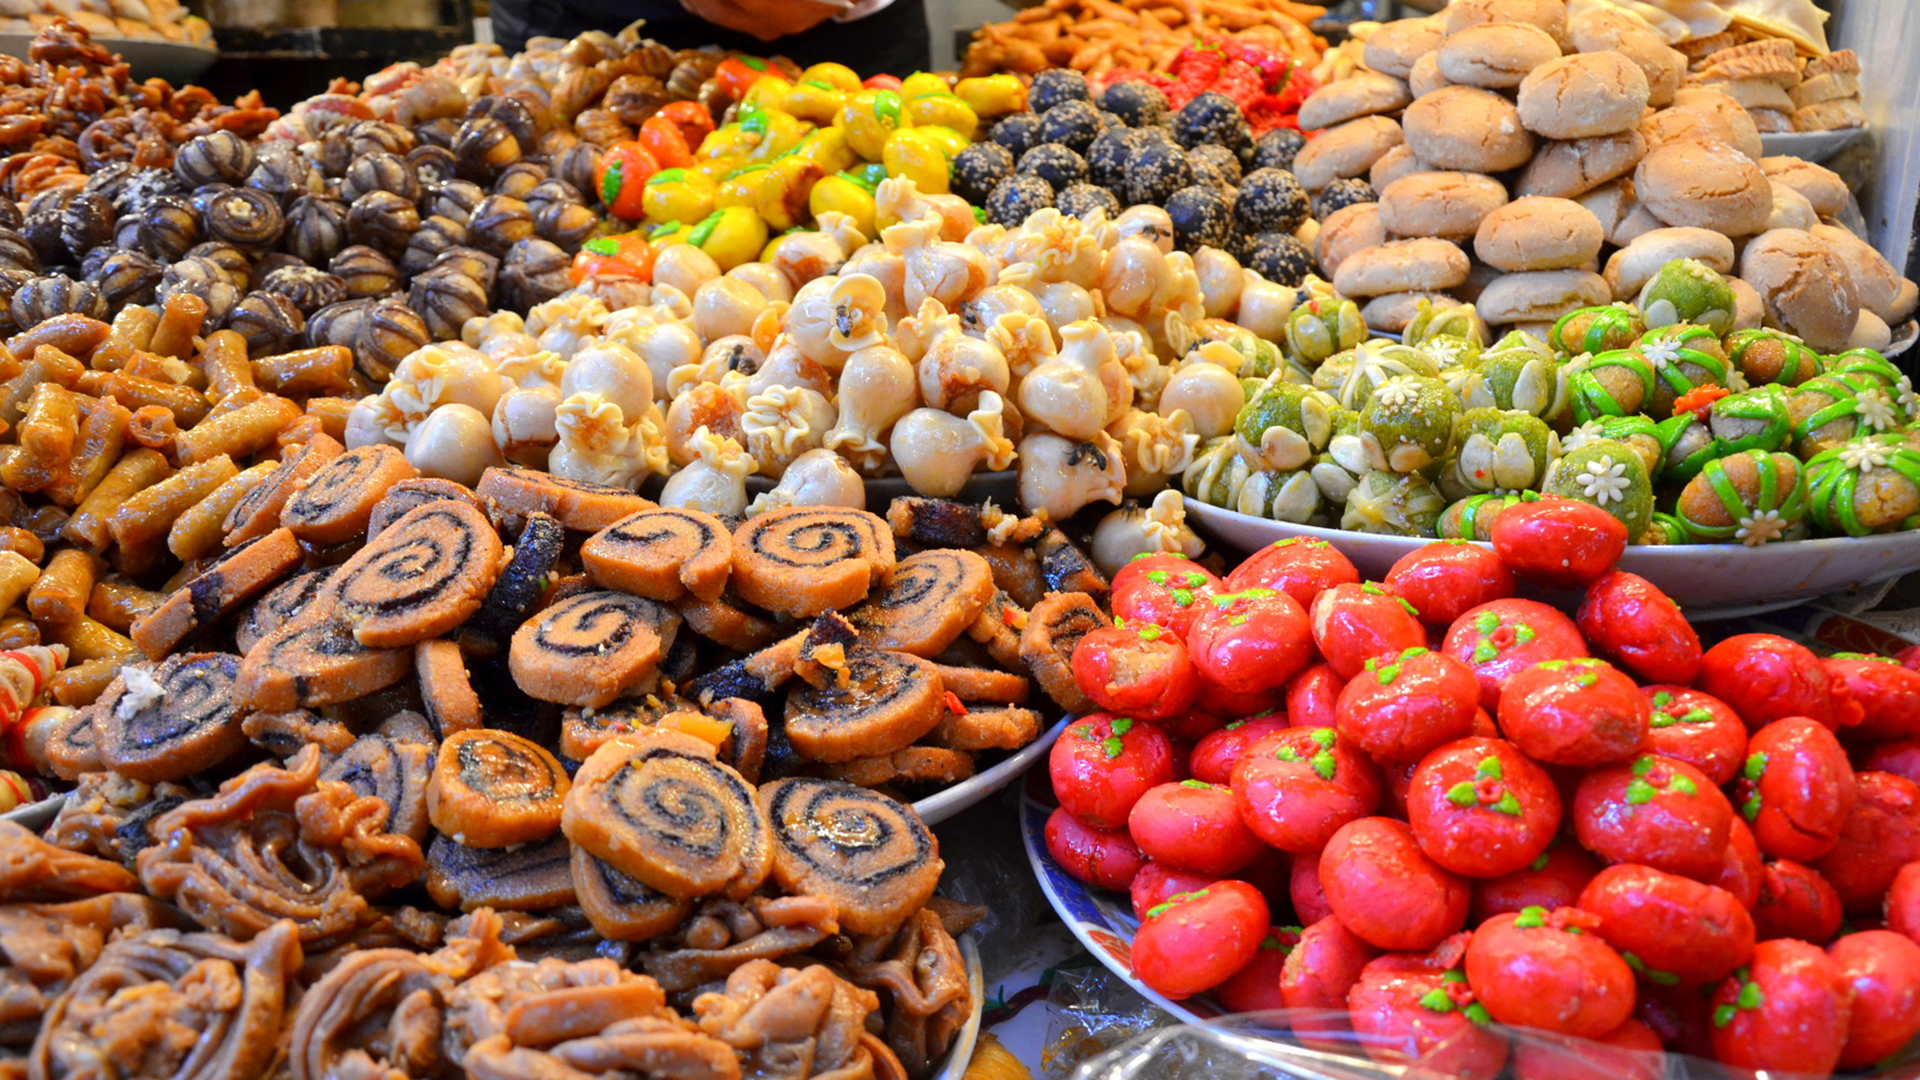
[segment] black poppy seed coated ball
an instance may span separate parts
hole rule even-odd
[[[1193,184],[1207,186],[1220,190],[1227,190],[1236,186],[1214,160],[1188,153],[1188,161]]]
[[[1006,117],[993,126],[991,133],[992,141],[1004,147],[1016,158],[1042,141],[1039,137],[1040,117],[1032,113],[1017,113]]]
[[[1015,157],[1004,147],[992,141],[972,144],[954,157],[951,184],[953,192],[975,205],[980,205],[998,183],[1013,174],[1015,167]]]
[[[1095,209],[1103,210],[1109,219],[1117,217],[1121,210],[1121,205],[1117,197],[1106,188],[1089,183],[1077,183],[1067,187],[1056,196],[1055,204],[1062,214],[1078,218],[1083,217]]]
[[[1104,124],[1095,108],[1089,103],[1081,101],[1068,101],[1054,107],[1042,115],[1039,137],[1041,143],[1059,143],[1083,155],[1091,143],[1104,129]]]
[[[1204,246],[1221,246],[1227,242],[1232,214],[1229,204],[1219,189],[1196,184],[1182,188],[1172,194],[1165,203],[1165,208],[1174,226],[1176,247],[1191,253]]]
[[[1122,194],[1127,203],[1161,205],[1175,192],[1192,184],[1192,172],[1184,152],[1176,146],[1171,146],[1149,139],[1133,156],[1129,163]]]
[[[1125,120],[1119,115],[1104,109],[1096,109],[1097,114],[1103,122],[1103,130],[1119,127],[1123,128],[1128,126]]]
[[[1180,143],[1187,148],[1208,144],[1220,145],[1238,154],[1243,150],[1251,151],[1253,145],[1250,128],[1238,105],[1225,95],[1210,91],[1197,95],[1173,117],[1173,133]]]
[[[1315,196],[1312,203],[1314,217],[1323,220],[1336,211],[1350,205],[1379,201],[1379,195],[1367,181],[1356,177],[1335,180]]]
[[[990,194],[984,207],[990,222],[1012,228],[1021,225],[1031,214],[1054,204],[1054,189],[1045,181],[1031,175],[1014,175],[999,183]]]
[[[1157,87],[1144,81],[1130,80],[1113,84],[1101,95],[1100,106],[1120,116],[1131,126],[1140,127],[1164,124],[1170,113],[1170,106],[1165,94]]]
[[[1304,223],[1310,213],[1309,196],[1292,172],[1274,168],[1260,168],[1242,177],[1235,206],[1235,228],[1244,233],[1278,232],[1291,234]]]
[[[1016,170],[1018,174],[1038,177],[1049,184],[1056,193],[1073,183],[1085,181],[1088,176],[1088,165],[1081,156],[1065,146],[1055,143],[1047,143],[1035,147],[1019,158]]]
[[[1084,155],[1088,166],[1088,177],[1091,182],[1118,192],[1123,187],[1130,160],[1143,142],[1137,133],[1127,128],[1110,128],[1094,140]]]
[[[1238,186],[1243,176],[1241,158],[1223,146],[1208,144],[1196,147],[1189,151],[1189,158],[1196,170],[1196,176],[1203,163],[1225,178],[1226,186]]]
[[[1253,236],[1249,242],[1244,263],[1268,280],[1284,286],[1299,286],[1315,268],[1312,251],[1302,242],[1290,234],[1278,232],[1264,232]]]
[[[1070,101],[1092,102],[1092,94],[1083,74],[1070,68],[1059,68],[1043,71],[1033,77],[1028,90],[1028,105],[1036,113],[1044,113],[1063,102]]]
[[[1260,137],[1255,145],[1251,166],[1256,169],[1266,168],[1292,170],[1297,153],[1305,146],[1305,138],[1299,131],[1288,128],[1277,128]]]

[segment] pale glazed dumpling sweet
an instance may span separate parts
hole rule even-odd
[[[978,407],[963,418],[932,408],[914,409],[894,425],[889,446],[905,480],[919,493],[936,497],[949,497],[958,493],[977,468],[992,471],[1006,469],[1014,459],[1015,449],[1004,428],[1004,400],[990,390],[981,394]]]
[[[703,429],[697,432],[691,442],[696,459],[668,477],[657,502],[662,506],[701,510],[719,516],[739,517],[745,513],[748,501],[745,479],[758,468],[752,457],[734,440],[716,435]]]
[[[790,464],[775,487],[753,498],[747,509],[748,517],[792,506],[832,506],[866,509],[866,495],[864,481],[847,460],[830,450],[817,448],[801,455]]]
[[[1205,550],[1204,542],[1187,523],[1183,496],[1176,488],[1160,491],[1148,507],[1131,503],[1104,516],[1093,532],[1090,554],[1097,567],[1110,578],[1138,555],[1167,553],[1183,555],[1190,559],[1199,557]]]

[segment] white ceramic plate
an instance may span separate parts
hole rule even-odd
[[[913,809],[929,827],[940,823],[1005,787],[1047,752],[1071,718],[1063,719],[1030,744],[997,764],[967,780],[913,803]]]
[[[977,947],[969,936],[963,935],[958,940],[959,948],[967,967],[973,1004],[973,1010],[968,1020],[957,1034],[946,1055],[928,1080],[960,1080],[970,1063],[977,1041],[984,1013],[985,996],[983,967]]]
[[[161,40],[95,37],[94,41],[121,57],[130,67],[132,75],[138,79],[157,77],[165,79],[177,86],[183,85],[209,68],[219,58],[217,49]],[[31,33],[0,33],[0,54],[27,59],[29,46],[36,35]]]
[[[0,819],[18,824],[39,833],[50,825],[67,800],[68,794],[63,792],[32,803],[24,804],[0,815]]]
[[[1733,545],[1629,546],[1618,567],[1647,579],[1676,600],[1694,620],[1728,618],[1783,608],[1821,596],[1887,580],[1920,568],[1920,531],[1855,538],[1847,537],[1777,543],[1755,548]],[[1432,541],[1427,539],[1366,534],[1273,521],[1202,504],[1190,498],[1186,510],[1207,532],[1240,551],[1249,552],[1276,541],[1297,537],[1326,540],[1347,556],[1366,579],[1381,580],[1398,558]],[[1541,598],[1567,608],[1578,604],[1578,593],[1540,593]]]
[[[1762,133],[1760,137],[1764,151],[1768,156],[1790,155],[1815,163],[1822,162],[1832,157],[1866,134],[1867,128],[1861,127],[1827,131],[1805,132]]]
[[[1920,320],[1911,319],[1892,328],[1892,340],[1886,349],[1882,350],[1882,355],[1889,358],[1901,355],[1911,349],[1920,335]]]

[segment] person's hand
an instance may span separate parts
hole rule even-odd
[[[684,8],[706,21],[768,41],[810,29],[844,9],[848,5],[812,0],[679,0]]]

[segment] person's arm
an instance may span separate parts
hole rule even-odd
[[[706,21],[768,41],[805,31],[850,8],[852,0],[679,0],[684,8]]]

